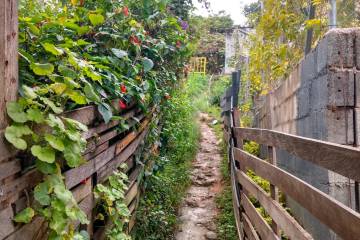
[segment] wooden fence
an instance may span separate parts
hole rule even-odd
[[[89,131],[82,136],[89,141],[84,156],[86,163],[78,167],[64,172],[66,187],[71,190],[80,207],[87,215],[90,220],[94,220],[93,209],[96,204],[92,191],[96,184],[106,182],[107,178],[124,162],[127,166],[126,172],[129,178],[128,188],[125,201],[132,214],[128,228],[130,232],[135,222],[135,216],[134,212],[138,204],[140,195],[139,186],[140,176],[143,172],[145,164],[139,163],[136,158],[142,154],[142,160],[145,161],[151,153],[156,151],[158,145],[147,146],[143,144],[148,132],[150,123],[158,125],[158,114],[154,109],[147,114],[145,114],[133,106],[123,112],[122,116],[130,127],[137,126],[136,130],[123,131],[118,129],[119,121],[113,121],[107,124],[101,122],[100,115],[94,106],[87,106],[65,114],[89,126]],[[24,225],[13,223],[13,216],[33,202],[32,188],[41,181],[42,175],[30,164],[23,166],[24,159],[18,158],[15,151],[8,159],[0,162],[0,177],[3,184],[0,187],[0,239],[22,239],[23,235],[28,239],[46,239],[46,224],[41,217],[35,217],[31,223]],[[89,225],[80,227],[85,228],[94,239],[103,239],[105,226],[94,226],[92,221]],[[146,147],[146,151],[142,150]]]
[[[122,111],[122,117],[131,128],[137,130],[120,130],[118,120],[105,124],[95,106],[88,106],[72,111],[64,113],[65,116],[76,120],[88,126],[89,130],[83,136],[88,142],[87,148],[83,156],[86,162],[77,168],[66,170],[64,172],[66,187],[71,190],[81,209],[87,214],[90,224],[78,227],[88,231],[91,237],[95,239],[103,239],[105,226],[94,226],[93,208],[96,204],[92,191],[96,184],[105,182],[110,175],[124,162],[127,166],[126,172],[129,178],[128,189],[126,193],[126,203],[132,214],[127,231],[130,232],[135,222],[135,216],[134,212],[139,202],[139,182],[143,174],[146,161],[151,153],[155,152],[158,145],[144,146],[144,142],[149,131],[150,125],[159,125],[159,115],[155,108],[148,113],[141,112],[134,104],[130,104],[128,109]],[[36,217],[28,224],[16,224],[13,220],[14,216],[33,202],[33,187],[41,181],[43,177],[34,167],[34,159],[28,156],[22,156],[5,140],[4,133],[9,121],[6,112],[6,103],[17,99],[18,91],[18,29],[17,0],[0,0],[0,135],[0,240],[34,239],[47,239],[47,224],[42,217]],[[140,155],[143,163],[138,162]],[[114,100],[114,107],[118,108],[117,104]]]
[[[235,72],[233,76],[233,84],[222,97],[221,103],[224,128],[224,139],[228,142],[230,172],[233,192],[233,204],[239,239],[281,239],[281,236],[286,236],[290,239],[314,239],[285,209],[279,201],[279,192],[290,197],[307,210],[316,218],[342,238],[350,240],[360,239],[360,214],[352,209],[295,176],[276,166],[276,149],[285,150],[291,154],[356,181],[360,181],[360,150],[355,148],[279,132],[265,129],[247,128],[240,127],[240,113],[237,105],[239,88],[240,72]],[[268,147],[268,159],[264,160],[244,151],[243,147],[244,141],[254,141]],[[265,191],[248,176],[248,170],[252,170],[256,175],[270,182],[270,193]],[[255,199],[272,219],[271,223],[267,222],[256,209],[253,203]]]

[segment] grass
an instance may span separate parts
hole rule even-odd
[[[162,240],[169,239],[173,239],[173,234],[177,224],[177,211],[187,188],[190,183],[190,177],[191,163],[197,151],[199,136],[199,130],[195,118],[195,110],[192,105],[189,95],[185,92],[177,91],[172,94],[172,98],[163,110],[163,120],[164,124],[160,135],[161,143],[161,151],[159,156],[154,156],[155,165],[152,172],[148,172],[145,182],[145,193],[140,202],[137,212],[137,216],[136,225],[132,235],[133,239]]]

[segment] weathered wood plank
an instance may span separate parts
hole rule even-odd
[[[240,171],[237,171],[237,176],[238,180],[243,187],[249,192],[249,194],[257,199],[271,217],[285,233],[290,239],[304,240],[308,240],[313,239],[310,234],[306,232],[294,218],[290,216],[288,212],[276,201],[275,201],[261,188],[254,182],[244,173]]]
[[[249,219],[246,214],[242,213],[242,216],[244,228],[246,235],[249,240],[260,240],[259,236],[257,235],[256,231],[252,225],[250,220]]]
[[[125,199],[124,203],[128,206],[136,196],[138,192],[138,184],[135,182],[130,188],[126,194]]]
[[[6,0],[0,1],[0,87],[0,130],[6,128],[9,123],[9,120],[6,113],[6,104],[7,102],[16,100],[17,96],[18,88],[18,23],[18,8],[16,0]]]
[[[0,180],[4,179],[21,171],[21,164],[19,159],[11,159],[11,160],[0,164]]]
[[[17,152],[15,148],[9,144],[5,138],[5,130],[0,130],[0,162],[2,162],[9,159],[10,158],[15,156]]]
[[[239,160],[243,166],[252,170],[259,176],[268,180],[280,188],[280,190],[288,195],[309,211],[314,216],[344,239],[356,239],[360,238],[360,214],[348,207],[332,198],[309,184],[277,167],[270,164],[237,148],[234,148],[234,155],[235,159]]]
[[[114,158],[115,154],[116,144],[115,144],[102,153],[98,155],[98,156],[82,165],[77,168],[68,170],[65,174],[65,181],[67,188],[71,188],[79,183],[84,179],[89,177],[112,159]],[[142,139],[145,135],[147,131],[143,131],[127,148],[116,157],[119,160],[123,159],[124,162],[135,150]]]
[[[323,141],[302,137],[283,133],[271,130],[262,129],[240,128],[235,128],[236,137],[239,139],[245,139],[255,141],[260,144],[270,145],[287,151],[291,154],[295,155],[305,160],[311,161],[313,163],[355,180],[360,181],[360,149],[356,148]]]
[[[241,203],[244,209],[247,216],[248,216],[257,232],[258,232],[262,240],[280,240],[280,238],[273,232],[271,228],[267,223],[257,211],[246,195],[242,193],[241,196]]]

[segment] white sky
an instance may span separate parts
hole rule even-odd
[[[210,3],[210,7],[213,12],[216,13],[224,9],[226,13],[231,15],[231,17],[236,25],[244,25],[246,20],[242,13],[242,8],[243,10],[244,5],[254,2],[256,2],[256,0],[208,0]],[[197,9],[194,14],[205,16],[209,15],[209,11],[203,8],[202,9],[201,4],[200,4],[196,1],[194,1],[195,5]]]

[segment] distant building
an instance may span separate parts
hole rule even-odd
[[[240,27],[235,25],[234,27],[225,31],[225,61],[224,74],[230,74],[236,69],[240,69],[240,67],[248,62],[248,52],[247,45],[249,32],[249,28]]]

